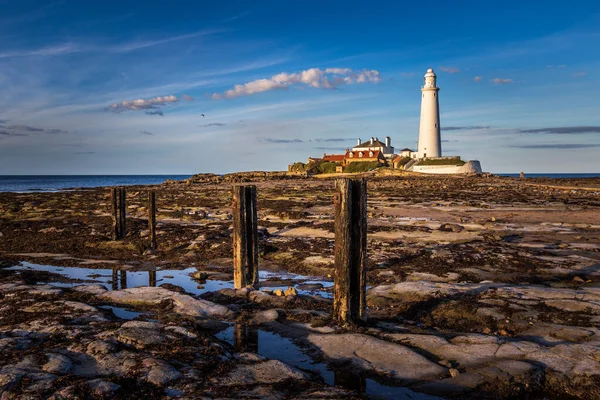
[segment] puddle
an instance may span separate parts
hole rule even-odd
[[[233,280],[228,281],[218,280],[207,280],[201,283],[192,279],[189,274],[197,271],[196,267],[179,270],[131,271],[117,268],[107,269],[100,269],[80,267],[67,267],[43,265],[26,262],[22,262],[20,265],[8,268],[14,270],[33,270],[54,273],[74,281],[72,282],[48,282],[49,285],[60,287],[71,287],[86,284],[100,284],[109,290],[115,290],[146,286],[158,286],[168,283],[181,287],[190,294],[197,295],[226,288],[233,288]],[[289,286],[296,286],[300,284],[320,284],[320,287],[307,290],[298,290],[298,294],[317,295],[327,298],[332,298],[333,282],[316,278],[285,272],[259,271],[259,281],[274,279],[290,281],[283,286],[269,286],[264,289],[273,290],[280,289],[285,291]]]
[[[116,317],[126,320],[132,320],[144,314],[145,313],[130,310],[120,307],[118,307],[105,305],[103,306],[99,306],[99,308],[109,310],[111,310]]]
[[[260,329],[255,326],[236,323],[215,335],[219,339],[229,343],[239,352],[254,352],[270,359],[279,360],[302,370],[321,376],[326,383],[333,386],[337,386],[356,391],[361,394],[367,399],[374,400],[399,400],[404,399],[411,400],[443,400],[443,398],[416,392],[404,387],[387,386],[380,383],[363,375],[343,370],[332,370],[324,362],[315,362],[289,339],[274,333]]]

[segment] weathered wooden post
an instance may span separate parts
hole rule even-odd
[[[257,203],[256,186],[235,185],[233,188],[233,200],[232,204],[233,222],[233,244],[234,276],[234,288],[240,289],[250,285],[255,287],[258,283],[258,243],[257,220]]]
[[[111,199],[112,211],[113,225],[112,234],[113,240],[118,240],[120,237],[120,227],[118,199],[119,197],[116,186],[111,189]]]
[[[154,250],[157,248],[156,235],[156,209],[155,192],[151,190],[148,194],[148,225],[150,241],[150,248]]]
[[[149,286],[152,287],[156,287],[157,283],[157,274],[156,270],[152,271],[152,270],[149,271]]]
[[[334,287],[333,318],[341,324],[358,325],[366,322],[366,274],[367,256],[366,252],[367,226],[367,192],[365,179],[354,180],[350,179],[336,179],[334,199],[335,207],[335,252]]]
[[[120,217],[120,238],[125,238],[127,230],[126,229],[126,190],[123,186],[119,190],[119,197],[120,203],[119,201]]]
[[[117,268],[112,268],[112,290],[118,290],[118,273]]]
[[[525,174],[522,170],[520,173],[520,178],[523,179],[525,178]]]
[[[120,270],[120,288],[123,289],[127,289],[127,271],[125,270]]]

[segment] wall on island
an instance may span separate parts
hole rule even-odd
[[[478,174],[483,172],[481,166],[480,162],[477,160],[471,160],[460,166],[436,165],[424,166],[415,165],[411,169],[411,171],[415,172],[431,174]]]

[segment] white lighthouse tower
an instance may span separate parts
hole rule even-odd
[[[418,150],[417,157],[421,158],[442,157],[441,144],[440,126],[438,93],[439,89],[436,83],[436,75],[430,67],[427,71],[424,77],[424,85],[421,90],[422,94],[419,137],[418,144]]]

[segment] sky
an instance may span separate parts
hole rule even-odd
[[[346,150],[360,139],[391,137],[396,149],[417,147],[422,79],[427,68],[433,68],[438,77],[443,154],[479,160],[486,172],[600,172],[600,1],[444,1],[410,2],[388,1],[168,1],[0,1],[0,175],[23,174],[184,174],[263,170],[285,170],[290,163]]]

